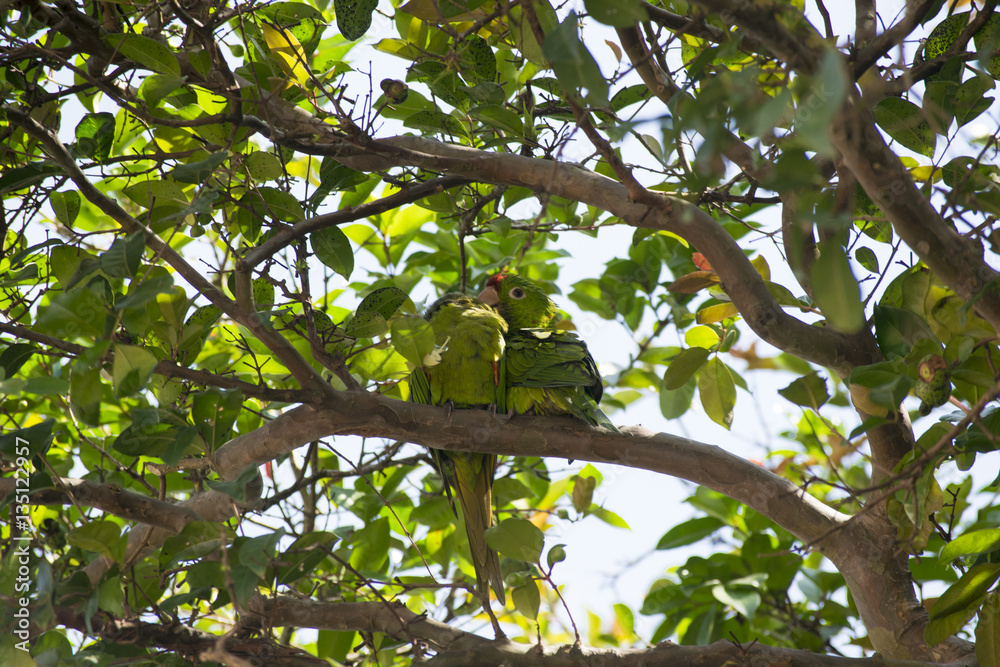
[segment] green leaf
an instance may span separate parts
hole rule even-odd
[[[71,370],[69,395],[71,409],[75,417],[85,424],[96,427],[99,423],[101,398],[102,394],[101,369],[97,367],[84,370],[79,370],[75,367]]]
[[[537,582],[530,578],[524,585],[516,587],[511,591],[512,600],[517,611],[524,616],[532,620],[536,620],[540,606],[540,595]]]
[[[630,526],[621,516],[614,512],[605,508],[592,503],[587,513],[597,518],[608,525],[625,530],[631,530]]]
[[[138,92],[138,97],[150,108],[154,108],[159,107],[163,99],[173,94],[184,85],[184,81],[178,76],[171,74],[153,74],[146,77],[143,81]]]
[[[1000,55],[993,55],[1000,46],[1000,15],[992,13],[986,22],[973,36],[973,41],[980,58],[980,64],[994,79],[1000,79]]]
[[[655,548],[657,550],[668,550],[695,543],[715,533],[726,524],[714,517],[698,517],[674,526],[661,537]]]
[[[686,331],[684,337],[685,343],[690,347],[698,347],[710,350],[714,349],[719,345],[720,339],[719,334],[711,327],[703,325],[699,325],[691,328]]]
[[[85,115],[76,128],[76,143],[74,149],[75,154],[79,157],[93,158],[99,162],[105,160],[110,154],[114,139],[115,123],[115,117],[112,113],[102,112]]]
[[[684,386],[693,375],[703,366],[712,352],[704,347],[690,347],[680,352],[670,363],[663,377],[663,388],[670,390],[677,390]]]
[[[116,562],[121,562],[124,554],[124,545],[121,539],[121,530],[118,524],[109,520],[95,520],[77,527],[67,533],[67,542],[86,551],[95,552],[106,556]]]
[[[350,557],[350,565],[356,569],[375,572],[380,571],[388,559],[390,542],[390,526],[388,517],[380,517],[354,533],[352,540],[352,549]]]
[[[573,507],[577,512],[582,513],[590,508],[593,497],[593,493],[596,487],[598,480],[594,477],[582,477],[577,475],[573,477],[573,487],[571,497]]]
[[[982,529],[966,533],[946,544],[939,557],[939,562],[945,564],[956,558],[987,553],[1000,549],[1000,529]]]
[[[428,321],[418,317],[404,317],[393,321],[391,328],[392,344],[396,351],[408,361],[418,366],[429,365],[426,358],[435,350],[435,333]]]
[[[252,487],[259,486],[262,480],[256,465],[250,465],[241,472],[237,479],[229,481],[223,481],[207,480],[206,483],[208,487],[214,490],[219,491],[228,495],[238,502],[246,502],[251,495],[248,491],[252,491]]]
[[[279,179],[283,174],[284,170],[280,160],[273,153],[258,150],[251,153],[243,158],[243,164],[250,176],[255,180],[261,182]]]
[[[78,337],[94,338],[103,336],[105,320],[105,300],[88,287],[60,293],[46,306],[40,307],[36,325],[39,333],[47,333],[69,341]]]
[[[29,459],[47,450],[53,438],[52,432],[55,422],[52,418],[29,427],[0,433],[0,453],[9,461],[14,461],[19,457],[24,456]],[[28,450],[27,456],[22,452],[26,442]]]
[[[911,102],[895,97],[888,97],[880,101],[873,110],[877,124],[893,139],[908,149],[926,156],[932,158],[935,152],[937,135],[925,120],[922,110]]]
[[[0,194],[19,190],[40,184],[48,176],[65,173],[61,167],[40,162],[33,162],[28,165],[11,169],[6,169],[0,177]]]
[[[842,247],[836,242],[821,244],[820,257],[814,262],[811,273],[814,295],[817,304],[832,326],[846,333],[856,333],[866,324],[863,306],[860,300],[858,284],[853,275],[847,258]]]
[[[178,208],[184,208],[190,203],[180,186],[172,181],[167,181],[152,179],[127,186],[121,191],[134,202],[144,208],[151,209],[155,206],[174,206]]]
[[[733,420],[733,410],[736,399],[736,391],[732,372],[717,356],[709,360],[701,372],[698,379],[698,386],[701,403],[710,418],[728,430]]]
[[[925,640],[931,645],[936,645],[956,633],[976,614],[988,591],[1000,575],[1000,563],[983,563],[973,567],[943,593],[930,609],[930,622],[925,629]]]
[[[356,313],[373,312],[377,313],[387,320],[393,316],[396,312],[409,298],[405,292],[395,286],[389,286],[376,289],[366,295],[357,308]]]
[[[18,371],[33,355],[40,348],[28,343],[15,343],[7,346],[0,355],[0,370],[2,370],[4,380],[14,377]]]
[[[169,176],[178,182],[187,183],[201,184],[208,180],[219,166],[228,160],[229,156],[228,151],[217,151],[210,154],[204,159],[196,162],[180,164],[169,172]]]
[[[714,598],[720,602],[731,607],[746,618],[752,618],[761,602],[760,593],[752,587],[747,585],[719,584],[713,586],[711,591]]]
[[[1000,563],[982,563],[972,567],[964,574],[941,595],[930,610],[930,616],[932,620],[942,618],[973,605],[978,606],[981,599],[1000,576]]]
[[[288,548],[284,549],[280,563],[276,569],[276,583],[280,585],[289,585],[313,572],[314,568],[328,557],[327,553],[340,538],[332,532],[320,531],[308,533],[291,544]]]
[[[390,330],[385,318],[379,312],[360,312],[347,322],[345,329],[345,334],[352,338],[371,338],[382,335]]]
[[[102,610],[114,615],[120,616],[126,614],[123,603],[123,584],[121,577],[115,576],[106,578],[99,586],[98,603],[98,607]]]
[[[114,348],[115,354],[112,371],[115,398],[121,398],[132,394],[145,387],[158,362],[157,358],[148,350],[142,347],[116,344]]]
[[[685,414],[691,405],[695,391],[696,383],[693,378],[690,378],[683,384],[679,388],[671,390],[666,387],[666,376],[665,374],[659,390],[659,401],[661,412],[666,419],[675,419]]]
[[[145,247],[145,239],[142,232],[136,232],[125,237],[119,237],[114,241],[109,249],[100,255],[100,268],[109,278],[134,278],[138,272]]]
[[[104,39],[122,55],[147,68],[162,74],[171,74],[178,77],[182,76],[179,62],[176,56],[170,48],[151,38],[133,33],[126,34],[109,34]]]
[[[313,252],[321,262],[346,279],[349,279],[354,267],[354,253],[348,237],[336,225],[313,232],[310,236],[310,240]]]
[[[212,388],[195,394],[192,400],[191,418],[208,445],[214,447],[222,444],[230,438],[232,429],[239,415],[243,405],[243,395],[239,389],[226,390]]]
[[[349,40],[357,40],[366,34],[372,23],[372,14],[377,8],[378,0],[334,0],[334,7],[338,28],[343,36]]]
[[[908,394],[913,385],[913,381],[904,370],[894,367],[890,362],[855,367],[848,380],[849,385],[857,385],[868,388],[867,398],[877,405],[894,411],[898,409],[901,402]]]
[[[554,565],[565,560],[566,556],[565,545],[561,544],[557,544],[550,548],[546,557],[546,561],[550,571]]]
[[[543,45],[544,56],[551,64],[555,75],[566,92],[572,96],[585,99],[587,104],[592,107],[605,107],[609,105],[608,96],[608,84],[597,63],[584,44],[580,41],[578,31],[578,18],[575,12],[571,11],[565,20],[546,35]]]
[[[855,252],[855,260],[863,267],[870,272],[877,274],[879,273],[879,265],[877,257],[874,252],[869,248],[861,245]]]
[[[439,110],[422,110],[409,115],[404,121],[404,127],[419,130],[427,134],[444,134],[461,137],[467,135],[466,129],[460,121],[454,117]]]
[[[842,55],[833,48],[823,49],[822,60],[802,100],[796,107],[794,125],[796,132],[810,148],[824,155],[831,155],[835,152],[829,139],[828,130],[846,95],[848,83],[847,75],[842,63]]]
[[[521,119],[517,114],[510,110],[498,105],[482,105],[470,109],[468,113],[472,117],[490,126],[505,132],[515,135],[521,135],[524,131],[524,127]]]
[[[527,519],[509,518],[485,530],[485,537],[488,545],[500,553],[512,559],[530,563],[537,563],[541,555],[544,541],[544,537],[540,529]]]
[[[994,591],[988,595],[979,612],[979,619],[975,631],[975,646],[976,656],[979,662],[979,667],[1000,667],[1000,593]]]
[[[970,12],[951,14],[934,28],[929,35],[924,45],[924,56],[925,60],[931,60],[945,53],[955,42],[968,23]]]
[[[585,0],[584,4],[587,11],[595,20],[603,24],[615,27],[629,27],[639,22],[648,20],[648,15],[640,0]]]
[[[779,394],[796,405],[817,409],[824,404],[829,398],[826,382],[816,371],[795,380],[785,388],[778,390]]]
[[[613,607],[615,618],[626,634],[630,636],[634,634],[635,622],[634,614],[630,607],[622,603],[615,603]]]
[[[886,359],[891,360],[898,357],[905,357],[917,342],[924,339],[935,340],[935,336],[928,325],[922,318],[911,311],[887,306],[875,305],[873,315],[873,322],[877,341]]]
[[[955,116],[959,127],[966,125],[984,112],[992,105],[994,98],[984,96],[987,91],[994,89],[995,85],[993,79],[981,73],[979,73],[960,86],[954,96],[953,101]]]
[[[459,70],[468,81],[473,74],[476,79],[493,83],[497,76],[496,58],[491,48],[485,39],[478,35],[474,34],[468,36],[457,48],[460,58]]]
[[[74,190],[66,191],[55,191],[51,193],[49,202],[55,214],[56,219],[61,223],[68,227],[72,227],[73,222],[76,220],[81,208],[81,197],[78,191]]]

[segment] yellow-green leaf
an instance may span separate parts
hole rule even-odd
[[[734,407],[736,399],[735,384],[731,370],[717,357],[710,359],[700,373],[698,380],[698,388],[702,405],[711,419],[728,430],[732,424]]]

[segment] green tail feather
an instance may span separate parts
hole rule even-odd
[[[497,456],[435,450],[435,459],[448,487],[448,494],[454,510],[452,491],[457,495],[462,508],[471,555],[477,579],[477,589],[483,598],[487,600],[491,586],[500,603],[505,604],[503,581],[497,552],[488,546],[485,539],[485,531],[495,524],[492,508],[492,487],[497,461]]]

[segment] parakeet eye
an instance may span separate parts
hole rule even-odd
[[[510,292],[510,296],[515,299],[519,300],[525,298],[525,293],[523,289],[518,287],[514,287]]]

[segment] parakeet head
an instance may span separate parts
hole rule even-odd
[[[550,326],[558,313],[555,303],[536,285],[525,278],[514,274],[501,273],[491,276],[488,280],[486,286],[479,296],[480,301],[494,307],[507,322],[511,329],[518,329]]]

